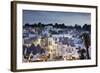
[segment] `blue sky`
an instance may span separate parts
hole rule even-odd
[[[46,24],[51,23],[55,24],[56,23],[62,24],[63,23],[66,25],[70,25],[74,26],[76,24],[83,26],[85,24],[91,24],[91,14],[90,13],[86,13],[72,12],[62,12],[58,11],[60,12],[56,11],[43,11],[29,10],[23,10],[23,24],[27,23],[32,24],[40,22]]]

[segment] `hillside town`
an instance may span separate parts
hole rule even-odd
[[[91,43],[90,39],[91,35],[91,25],[84,24],[84,26],[80,26],[76,24],[75,26],[65,26],[65,24],[64,23],[60,24],[57,23],[53,24],[44,24],[40,23],[28,24],[28,23],[23,26],[23,62],[41,62],[46,61],[44,62],[49,61],[64,61],[75,60],[79,60],[90,59],[91,57],[91,46],[90,42]]]

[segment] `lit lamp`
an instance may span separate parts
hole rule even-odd
[[[68,53],[67,58],[67,60],[72,60],[72,54],[70,53]]]

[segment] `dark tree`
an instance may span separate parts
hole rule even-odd
[[[49,26],[53,26],[53,24],[51,23],[49,24],[47,25]]]
[[[40,21],[38,24],[38,27],[42,27],[42,23]]]
[[[87,31],[91,31],[91,25],[85,24],[83,25],[83,29]]]
[[[81,26],[77,24],[76,23],[74,27],[77,29],[81,29]]]
[[[86,57],[84,55],[85,51],[86,53],[85,49],[79,49],[78,53],[80,54],[80,59],[86,59]]]
[[[61,28],[66,28],[65,24],[63,22],[62,24],[54,23],[56,24],[52,27]]]
[[[60,25],[61,28],[65,28],[65,24],[64,23]]]
[[[27,23],[26,22],[25,27],[29,27],[30,25],[31,24]]]
[[[90,59],[89,52],[89,48],[91,41],[90,42],[90,37],[88,33],[83,33],[82,35],[85,47],[86,47],[87,54],[87,58]]]
[[[59,28],[59,24],[57,23],[55,23],[54,27]]]

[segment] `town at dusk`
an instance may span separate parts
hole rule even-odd
[[[22,62],[26,63],[31,62],[40,62],[57,61],[65,61],[82,60],[91,59],[91,14],[89,13],[70,12],[52,11],[28,10],[23,10],[23,46],[23,57]]]

